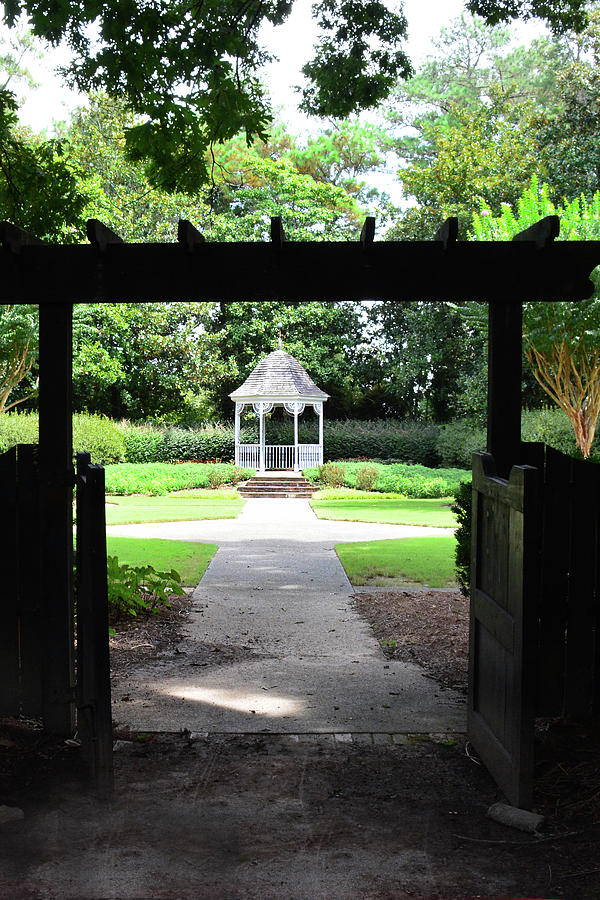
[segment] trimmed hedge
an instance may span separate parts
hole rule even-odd
[[[125,461],[126,445],[122,432],[114,421],[98,415],[76,414],[73,417],[73,442],[74,452],[85,451],[90,452],[93,463],[104,465]],[[0,413],[0,453],[17,444],[37,444],[39,439],[39,417],[38,412]]]
[[[411,498],[437,498],[454,496],[462,482],[471,479],[471,472],[460,469],[433,469],[419,465],[404,464],[368,463],[340,461],[334,463],[327,463],[320,467],[314,467],[303,470],[305,477],[313,484],[343,485],[350,488],[359,488],[366,469],[369,469],[369,480],[372,485],[372,490],[385,493],[392,492]],[[377,478],[375,479],[371,470],[377,470]],[[335,483],[331,476],[335,472]]]
[[[254,475],[254,470],[240,468],[230,464],[211,464],[189,463],[178,464],[160,463],[132,464],[126,464],[106,466],[105,481],[107,493],[120,495],[137,494],[163,495],[169,492],[197,488],[216,488],[227,483],[237,483]]]

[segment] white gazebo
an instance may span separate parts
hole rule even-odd
[[[323,404],[330,396],[316,386],[301,364],[280,348],[266,356],[255,368],[243,384],[229,395],[235,403],[235,461],[237,465],[257,469],[260,473],[269,470],[291,470],[298,472],[307,467],[323,464]],[[282,406],[289,415],[294,417],[294,445],[265,445],[265,417],[277,406]],[[319,444],[298,444],[298,419],[307,406],[312,406],[319,419]],[[251,406],[259,420],[259,444],[240,444],[240,416],[246,406]]]

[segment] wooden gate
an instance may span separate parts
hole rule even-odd
[[[482,759],[511,803],[518,806],[530,806],[532,795],[535,698],[539,535],[537,501],[537,470],[529,466],[514,466],[507,481],[498,477],[491,454],[474,454],[471,586],[470,658],[468,709],[468,734]]]
[[[2,627],[0,631],[0,714],[36,718],[41,716],[43,708],[43,613],[41,592],[40,517],[40,485],[37,446],[19,445],[0,455],[0,563],[3,580],[3,588],[0,596]]]
[[[45,622],[41,543],[41,480],[37,446],[19,445],[0,455],[0,562],[3,574],[3,590],[0,596],[2,624],[0,631],[0,715],[44,719],[46,693],[51,689],[43,676],[51,650]],[[64,702],[76,704],[78,733],[97,786],[104,794],[112,790],[112,734],[108,635],[104,476],[103,467],[91,465],[89,454],[78,454],[77,505],[76,602],[72,617],[77,635],[76,684]]]

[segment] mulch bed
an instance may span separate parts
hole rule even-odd
[[[465,695],[467,691],[468,671],[469,601],[458,592],[425,589],[416,591],[412,590],[391,591],[354,594],[353,601],[360,615],[369,622],[387,657],[418,663],[436,680],[445,687],[452,688]]]

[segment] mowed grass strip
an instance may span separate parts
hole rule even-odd
[[[456,517],[450,508],[453,499],[376,499],[372,497],[345,499],[311,499],[311,506],[319,518],[325,519],[425,526],[455,528],[457,524]]]
[[[152,522],[189,521],[207,519],[236,518],[246,502],[236,491],[217,491],[206,490],[174,493],[163,496],[131,495],[124,496],[106,495],[106,525],[145,523]]]
[[[116,556],[121,564],[126,563],[132,566],[151,566],[158,571],[177,570],[182,578],[183,587],[195,587],[202,577],[209,563],[218,549],[218,545],[157,539],[136,538],[107,536],[107,552],[109,556]]]
[[[389,586],[399,586],[408,584],[435,587],[455,587],[455,560],[454,555],[456,543],[454,536],[441,535],[365,542],[338,544],[335,549],[350,581],[354,585]]]

